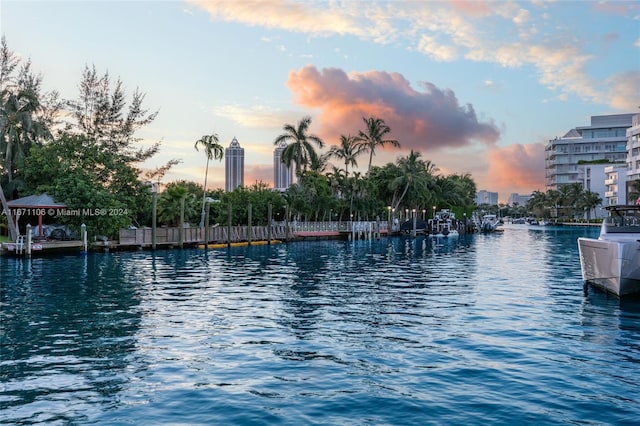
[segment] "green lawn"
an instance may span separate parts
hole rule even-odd
[[[0,236],[0,243],[3,242],[8,242],[10,241],[8,236]]]

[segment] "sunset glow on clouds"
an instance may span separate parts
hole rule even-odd
[[[433,1],[380,1],[206,0],[123,2],[25,1],[3,1],[1,27],[10,48],[22,57],[31,58],[33,69],[43,74],[45,90],[58,90],[66,98],[74,98],[82,69],[88,63],[122,78],[130,93],[136,86],[146,93],[147,108],[161,110],[155,122],[141,133],[146,142],[164,141],[156,165],[176,156],[184,161],[165,178],[202,181],[205,159],[193,149],[194,140],[215,131],[225,148],[235,136],[245,150],[245,183],[272,182],[273,142],[285,123],[296,124],[305,114],[313,117],[310,131],[323,137],[328,146],[338,143],[340,134],[355,134],[362,129],[362,116],[379,116],[392,128],[392,137],[400,141],[401,148],[377,152],[373,164],[383,164],[415,150],[445,173],[471,173],[479,188],[498,192],[504,202],[511,192],[527,193],[544,188],[544,143],[576,126],[588,125],[591,115],[635,112],[640,104],[640,4],[636,1],[495,1],[473,0]],[[211,163],[209,182],[211,187],[224,187],[224,162]],[[25,32],[23,22],[39,22]],[[108,25],[111,36],[103,37]]]
[[[411,149],[427,153],[449,147],[454,148],[470,144],[474,139],[491,145],[498,140],[499,132],[493,124],[479,122],[472,105],[461,106],[451,90],[442,90],[427,82],[421,83],[422,91],[415,91],[401,74],[374,71],[348,74],[340,69],[318,70],[311,65],[297,71],[291,71],[287,84],[294,94],[296,102],[307,108],[320,111],[318,117],[321,128],[320,134],[328,139],[337,140],[341,134],[357,134],[362,127],[362,117],[381,117],[392,130],[393,137],[400,141],[405,152]]]
[[[503,147],[492,147],[487,153],[489,168],[487,173],[489,178],[497,188],[512,188],[514,192],[524,194],[536,190],[545,191],[544,184],[544,143],[532,143],[528,144],[516,144]]]

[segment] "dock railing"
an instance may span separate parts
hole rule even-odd
[[[156,229],[156,244],[160,246],[177,246],[182,244],[189,245],[207,243],[230,243],[251,241],[280,240],[284,241],[294,239],[300,233],[316,233],[320,236],[329,232],[342,233],[387,233],[387,225],[386,221],[341,221],[319,222],[292,222],[274,222],[269,226],[231,226],[213,225],[208,228],[208,235],[205,234],[205,228],[188,227],[182,228],[182,236],[179,227],[160,227]],[[119,233],[119,246],[125,246],[151,247],[153,242],[152,228],[140,228],[138,229],[122,229]]]
[[[269,239],[269,234],[271,239],[285,240],[291,237],[286,235],[286,227],[281,225],[272,225],[270,233],[267,226],[235,226],[231,227],[214,225],[208,228],[208,239],[205,228],[183,228],[181,237],[180,227],[160,227],[156,229],[156,244],[162,246],[174,246],[182,244],[190,245],[204,243],[232,243],[236,242],[265,240]],[[144,247],[151,246],[153,242],[152,228],[142,228],[140,229],[120,229],[119,234],[119,246],[137,246]]]

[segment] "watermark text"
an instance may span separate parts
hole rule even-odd
[[[71,217],[100,216],[127,216],[129,213],[127,208],[85,208],[79,209],[57,208],[10,208],[8,213],[4,208],[2,211],[2,215],[7,216],[9,212],[13,217],[26,216],[49,216],[54,217],[67,216]]]

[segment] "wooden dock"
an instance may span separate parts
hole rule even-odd
[[[192,247],[209,248],[232,247],[242,245],[254,245],[306,240],[335,239],[370,239],[388,235],[386,222],[375,222],[352,222],[285,222],[275,223],[269,226],[224,226],[214,225],[207,228],[192,228],[160,227],[156,229],[155,242],[152,228],[128,229],[121,229],[117,241],[105,240],[98,240],[88,243],[87,249],[101,251],[150,249],[154,247],[159,248],[179,248]],[[2,243],[0,253],[23,256],[40,255],[68,251],[81,253],[86,248],[82,240],[64,241],[48,240],[44,241],[32,240],[29,250],[27,239],[21,236],[17,242]]]
[[[26,255],[40,256],[46,254],[58,254],[68,252],[74,252],[78,253],[84,250],[84,245],[82,241],[78,240],[63,241],[53,240],[46,240],[40,241],[36,240],[31,242],[30,253],[25,242],[6,242],[2,243],[0,252],[4,254],[21,256]]]

